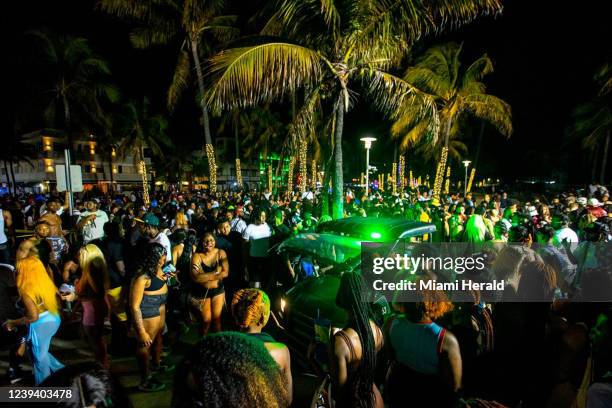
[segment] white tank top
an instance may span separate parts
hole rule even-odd
[[[3,210],[0,210],[0,244],[5,244],[8,240],[8,239],[4,230],[5,225],[4,221],[4,217]]]

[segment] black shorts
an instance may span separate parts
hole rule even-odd
[[[196,300],[201,300],[210,298],[211,299],[216,296],[224,293],[224,286],[222,282],[220,282],[217,288],[203,288],[199,287],[196,293],[191,292],[190,298]]]
[[[155,295],[144,295],[141,302],[140,307],[143,319],[151,318],[155,317],[160,316],[160,309],[161,305],[165,304],[167,299],[167,293],[163,294]]]

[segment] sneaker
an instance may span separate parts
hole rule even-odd
[[[157,366],[153,366],[153,371],[158,374],[162,374],[170,372],[174,370],[175,369],[175,365],[171,364],[167,364],[162,362]]]
[[[13,368],[9,368],[7,371],[7,378],[10,383],[11,384],[15,384],[20,382],[24,380],[24,374],[21,369],[17,368],[17,369]]]
[[[163,390],[165,387],[165,385],[154,380],[150,378],[143,382],[138,386],[139,390],[143,392],[155,392]]]

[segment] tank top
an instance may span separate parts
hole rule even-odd
[[[163,279],[159,278],[155,275],[151,277],[151,282],[149,287],[145,288],[146,291],[156,291],[162,288],[166,283],[167,282]]]
[[[429,323],[413,323],[404,317],[400,317],[393,320],[389,330],[389,335],[392,347],[397,361],[423,374],[437,374],[439,370],[439,356],[446,330],[440,326],[433,322]]]
[[[263,343],[275,343],[276,341],[270,334],[263,332],[259,332],[261,333],[246,333],[247,335],[256,339],[262,342]]]
[[[199,283],[195,281],[192,281],[192,286],[191,293],[192,297],[199,298],[203,298],[207,296],[208,289],[204,287]],[[219,255],[218,248],[217,253],[216,260],[214,264],[210,266],[206,265],[204,262],[200,262],[200,265],[204,273],[209,273],[213,272],[217,269],[219,262],[219,258],[218,260]]]
[[[8,239],[4,230],[5,227],[3,210],[0,209],[0,245],[7,243]]]

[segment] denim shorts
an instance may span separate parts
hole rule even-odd
[[[166,292],[165,294],[151,295],[144,294],[140,305],[140,309],[142,314],[142,318],[145,319],[160,316],[160,309],[161,305],[166,304],[167,294]]]

